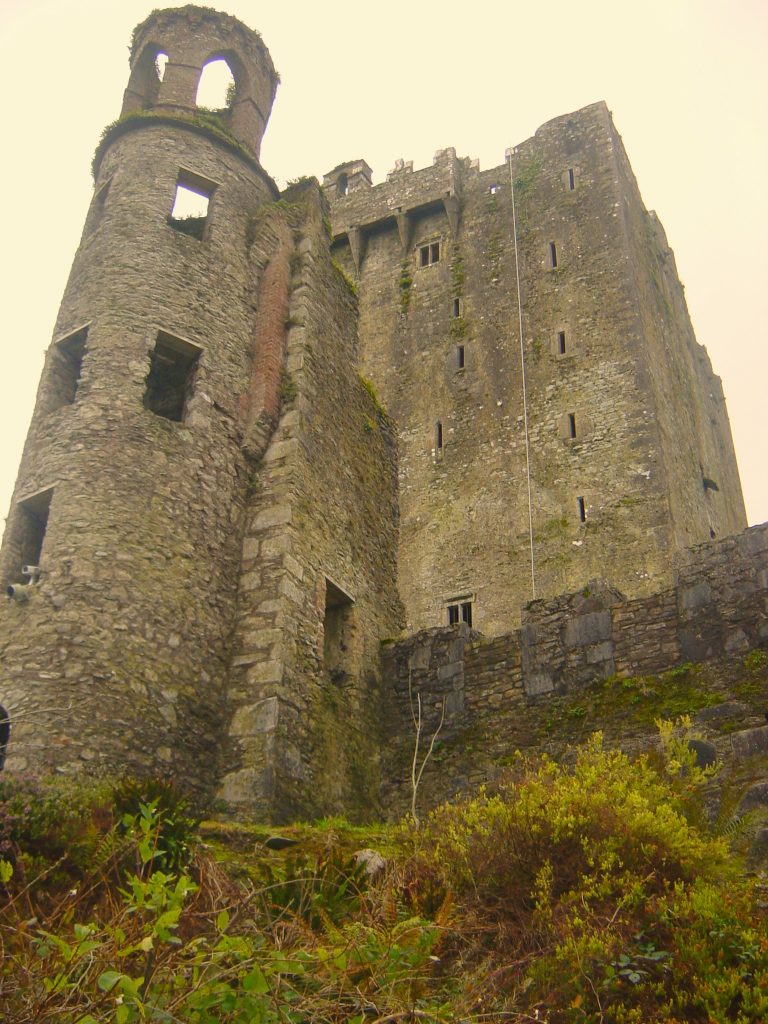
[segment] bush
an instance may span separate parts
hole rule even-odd
[[[143,847],[138,850],[143,863],[149,871],[157,869],[172,873],[180,871],[186,867],[192,857],[192,844],[200,819],[191,815],[189,799],[171,778],[142,778],[126,777],[115,784],[112,795],[118,827],[121,834],[143,836]],[[147,846],[151,836],[152,847]]]
[[[15,866],[17,877],[31,877],[44,870],[53,869],[52,883],[66,884],[68,878],[77,876],[87,865],[100,839],[114,823],[110,807],[109,782],[89,782],[61,777],[42,779],[31,773],[15,773],[3,772],[0,776],[0,857]]]
[[[416,908],[430,913],[445,899],[456,899],[450,956],[494,983],[477,983],[483,1012],[534,1013],[551,1022],[610,1020],[619,1024],[685,1021],[760,1021],[768,1008],[768,942],[759,928],[748,884],[739,878],[724,841],[703,835],[681,814],[678,794],[642,759],[632,764],[622,753],[603,750],[599,736],[579,751],[572,769],[543,760],[521,764],[516,777],[472,800],[438,809],[429,820],[410,871],[409,892]]]

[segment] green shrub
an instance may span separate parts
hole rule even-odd
[[[53,882],[64,883],[86,867],[100,839],[114,823],[109,798],[109,784],[58,777],[43,779],[33,774],[3,772],[0,776],[0,856],[16,867],[16,878],[32,877],[42,871],[53,868]]]
[[[179,872],[190,862],[192,841],[200,820],[191,815],[189,800],[172,779],[155,777],[143,778],[126,777],[115,785],[112,794],[119,831],[124,835],[134,835],[152,842],[151,856],[142,856],[143,862],[149,864],[151,870],[159,869],[168,872]]]

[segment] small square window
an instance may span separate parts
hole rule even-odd
[[[460,623],[466,623],[471,629],[473,624],[473,602],[471,598],[467,597],[463,597],[450,600],[446,605],[448,621],[448,625],[456,625]]]
[[[157,415],[176,422],[183,421],[188,401],[191,396],[195,372],[201,351],[200,347],[159,331],[154,349],[150,355],[150,370],[147,376],[144,403],[145,408]]]
[[[424,267],[430,266],[440,261],[440,242],[436,241],[419,247],[419,266]]]
[[[491,195],[495,195],[499,192],[499,188],[498,184],[492,184],[489,188],[489,192]]]
[[[179,172],[172,210],[167,219],[169,226],[178,231],[202,241],[205,238],[209,215],[211,198],[216,187],[214,183],[192,172],[181,169]]]

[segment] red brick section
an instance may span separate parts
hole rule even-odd
[[[258,292],[257,316],[254,333],[254,360],[248,396],[248,406],[246,416],[246,436],[252,435],[254,425],[261,424],[267,427],[264,444],[277,421],[280,403],[281,376],[284,362],[290,292],[290,258],[293,247],[292,233],[287,225],[274,226],[278,232],[278,241],[274,254],[262,274]]]

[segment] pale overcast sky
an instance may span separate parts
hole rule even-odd
[[[768,6],[767,0],[558,0],[520,5],[512,0],[477,0],[469,5],[443,0],[399,0],[370,4],[230,0],[220,6],[263,34],[282,79],[262,153],[263,166],[281,184],[291,177],[322,174],[343,160],[365,157],[380,182],[399,156],[425,167],[436,149],[454,145],[460,156],[478,157],[484,169],[503,163],[505,148],[527,139],[544,121],[605,98],[621,133],[647,206],[659,213],[677,260],[697,334],[723,379],[751,524],[768,520],[768,484],[765,453],[768,430],[768,283],[763,262],[768,242]],[[91,194],[90,159],[102,128],[118,116],[128,73],[127,47],[132,29],[155,5],[137,0],[0,0],[0,90],[5,97],[0,182],[3,199],[2,295],[3,329],[0,339],[0,516],[7,510],[42,363]]]

